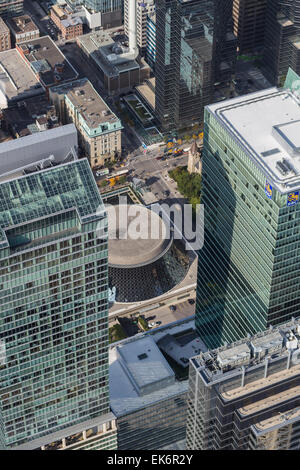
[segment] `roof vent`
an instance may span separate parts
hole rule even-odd
[[[149,356],[145,353],[143,353],[137,356],[139,360],[142,360],[147,358]]]
[[[276,165],[276,169],[284,176],[286,176],[291,171],[289,167],[289,166],[286,165],[285,160],[281,161],[277,161]]]

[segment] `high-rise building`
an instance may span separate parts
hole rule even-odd
[[[147,43],[147,16],[152,14],[155,10],[155,0],[145,0],[142,2],[136,0],[136,30],[137,44],[139,48],[142,52],[145,52]],[[129,15],[129,0],[125,0],[124,5],[124,27],[125,33],[128,37],[130,28]]]
[[[199,251],[196,310],[196,325],[198,333],[209,348],[218,347],[226,342],[232,342],[251,334],[264,330],[270,325],[276,325],[299,315],[300,307],[300,286],[298,279],[300,272],[300,203],[299,130],[300,116],[299,100],[291,91],[273,88],[206,107],[205,114],[204,147],[202,154],[202,202],[205,207],[205,237],[203,249]]]
[[[300,73],[300,50],[299,46],[300,38],[300,0],[267,0],[266,22],[265,31],[265,41],[263,62],[265,75],[272,84],[281,86],[290,66],[296,73]]]
[[[233,33],[232,0],[156,0],[156,62],[155,66],[156,86],[156,115],[163,131],[167,133],[202,122],[204,106],[213,101],[214,95],[214,84],[220,87],[224,86],[228,90],[235,67],[236,49],[236,41]]]
[[[83,35],[83,21],[81,17],[76,14],[72,14],[71,10],[55,4],[51,8],[50,12],[52,21],[53,21],[61,32],[62,37],[67,40],[74,39],[78,36]]]
[[[87,12],[87,19],[89,23],[91,28],[93,29],[93,22],[97,23],[103,27],[104,29],[116,27],[122,25],[123,1],[121,0],[81,0],[81,4],[86,8]],[[95,13],[94,19],[89,15],[94,15]],[[97,16],[98,17],[100,21],[97,20]]]
[[[0,16],[4,18],[6,18],[18,15],[23,13],[23,0],[0,0]]]
[[[190,360],[187,424],[187,450],[300,450],[300,389],[299,385],[300,373],[300,320],[294,320],[277,328],[271,329],[227,346],[200,354]]]
[[[108,288],[107,219],[105,210],[87,159],[78,160],[73,146],[69,146],[70,137],[63,139],[64,126],[56,129],[3,144],[12,147],[24,139],[25,147],[19,152],[18,158],[0,159],[0,283],[0,441],[4,448],[25,449],[48,448],[100,448],[116,447],[116,430],[114,416],[110,413],[108,385]],[[40,153],[29,151],[38,138],[45,139],[46,133],[57,136],[50,149],[39,145]],[[74,126],[68,125],[73,133]]]
[[[153,70],[155,66],[156,48],[156,13],[154,12],[150,13],[147,17],[146,26],[146,58],[147,62],[151,67]]]
[[[267,0],[233,0],[233,8],[234,32],[237,38],[238,48],[239,54],[248,53],[254,53],[260,50],[264,44],[265,24],[265,20]]]

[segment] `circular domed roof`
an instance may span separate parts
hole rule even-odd
[[[159,215],[142,205],[112,205],[107,207],[108,217],[108,237],[109,265],[113,267],[126,268],[143,266],[151,263],[163,256],[169,248],[172,242],[172,234],[169,235],[168,228],[165,223]]]

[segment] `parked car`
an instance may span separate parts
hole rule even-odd
[[[191,305],[193,305],[195,302],[195,300],[193,299],[188,299],[188,303]]]
[[[169,307],[171,311],[176,311],[176,306],[172,305]]]
[[[152,327],[156,326],[156,323],[155,322],[151,322],[150,321],[149,326]]]

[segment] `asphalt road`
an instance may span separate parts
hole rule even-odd
[[[163,201],[172,203],[176,201],[180,204],[187,202],[178,191],[176,183],[168,177],[168,172],[169,170],[178,166],[182,166],[187,165],[188,156],[186,155],[179,157],[168,157],[167,160],[156,160],[157,155],[161,154],[161,150],[157,149],[148,154],[143,154],[136,157],[129,158],[127,167],[131,172],[131,177],[133,176],[141,179],[145,181],[147,185],[147,189],[152,192],[156,201]]]

